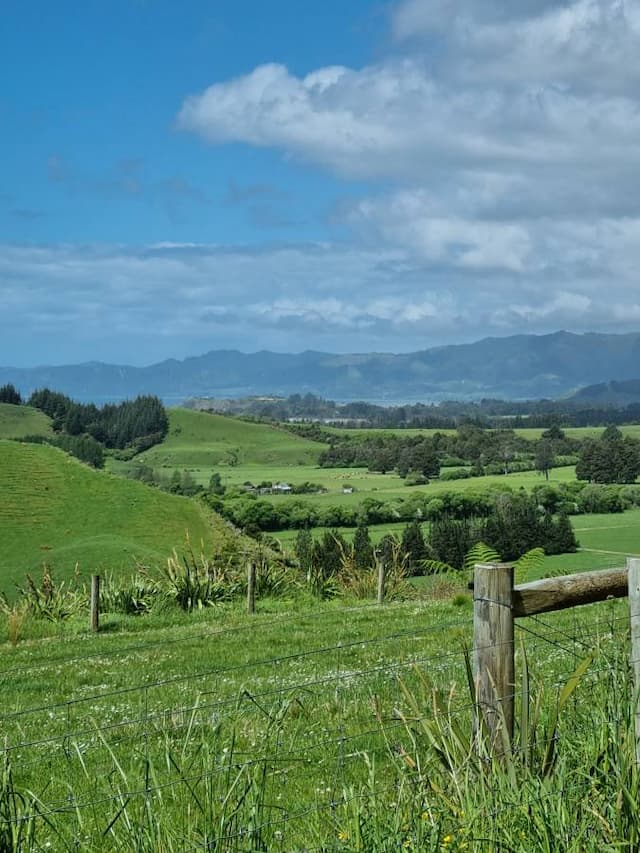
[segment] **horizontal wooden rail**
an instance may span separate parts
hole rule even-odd
[[[628,572],[626,567],[556,577],[540,580],[514,587],[512,593],[512,612],[515,617],[524,617],[601,601],[611,598],[619,598],[628,596]]]

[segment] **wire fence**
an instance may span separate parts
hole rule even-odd
[[[360,832],[359,849],[378,849],[366,840],[366,825],[398,839],[398,846],[379,849],[439,849],[448,827],[462,820],[450,808],[446,816],[436,790],[444,792],[455,761],[477,744],[474,697],[467,681],[473,622],[469,610],[446,607],[435,618],[433,607],[413,603],[350,607],[247,619],[242,624],[202,628],[144,642],[127,642],[105,635],[85,654],[54,647],[39,660],[25,658],[0,670],[0,714],[5,772],[0,798],[0,834],[33,833],[33,849],[124,849],[135,837],[137,849],[194,850],[345,850]],[[568,715],[551,734],[559,755],[575,729],[621,729],[632,720],[628,649],[629,607],[621,601],[580,607],[580,615],[553,614],[516,621],[517,673],[514,694],[520,710],[532,701],[539,704],[540,722],[551,719],[562,690],[586,654],[594,659],[572,697]],[[483,815],[496,823],[504,811],[517,816],[525,803],[540,796],[531,784],[502,794]],[[558,789],[577,799],[594,788],[593,776],[577,773],[561,777]],[[513,760],[532,761],[534,747],[520,732],[510,751]],[[472,843],[483,844],[475,828]]]

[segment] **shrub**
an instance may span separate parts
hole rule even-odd
[[[55,622],[63,621],[87,608],[88,604],[88,595],[87,590],[79,585],[79,569],[76,563],[74,578],[68,584],[63,581],[57,584],[54,580],[50,566],[45,562],[40,584],[36,583],[30,574],[27,574],[25,587],[17,587],[21,606],[26,614],[35,618]],[[0,609],[9,616],[15,610],[15,605],[10,605],[4,593],[0,597]]]
[[[439,479],[442,481],[450,481],[470,478],[472,474],[470,470],[465,468],[452,468],[452,469],[441,471]]]
[[[160,591],[157,583],[152,580],[144,571],[139,571],[128,579],[116,579],[111,575],[104,578],[100,587],[100,612],[121,613],[127,615],[142,615],[150,612],[158,598]]]
[[[232,598],[242,590],[242,580],[237,569],[228,564],[219,564],[207,558],[202,552],[196,556],[188,539],[183,553],[180,557],[175,549],[156,581],[159,589],[169,600],[173,601],[182,609],[190,612],[196,609],[201,609]]]

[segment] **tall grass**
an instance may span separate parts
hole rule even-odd
[[[108,732],[96,727],[94,756],[83,740],[69,738],[66,777],[42,785],[38,795],[30,793],[5,763],[0,803],[0,850],[24,850],[257,851],[451,851],[634,851],[640,847],[640,781],[635,759],[632,694],[626,657],[621,647],[607,640],[594,651],[594,664],[582,663],[561,685],[543,687],[547,674],[534,674],[522,659],[517,732],[506,759],[496,760],[473,732],[474,701],[458,681],[447,689],[433,684],[421,667],[395,685],[394,711],[373,693],[370,697],[377,737],[344,743],[328,735],[330,746],[314,751],[308,737],[309,714],[322,715],[328,729],[341,727],[337,696],[309,706],[303,688],[269,702],[244,687],[234,715],[219,718],[203,704],[159,722],[150,719],[124,750]],[[54,790],[66,791],[64,798],[54,798]],[[58,806],[45,805],[49,795]]]

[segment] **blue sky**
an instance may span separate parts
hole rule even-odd
[[[495,335],[567,329],[625,331],[639,328],[640,167],[640,0],[522,0],[518,4],[487,0],[332,0],[304,4],[290,0],[190,0],[179,5],[171,0],[4,0],[0,43],[0,364],[17,366],[99,360],[140,364],[222,348],[255,350],[404,351]]]

